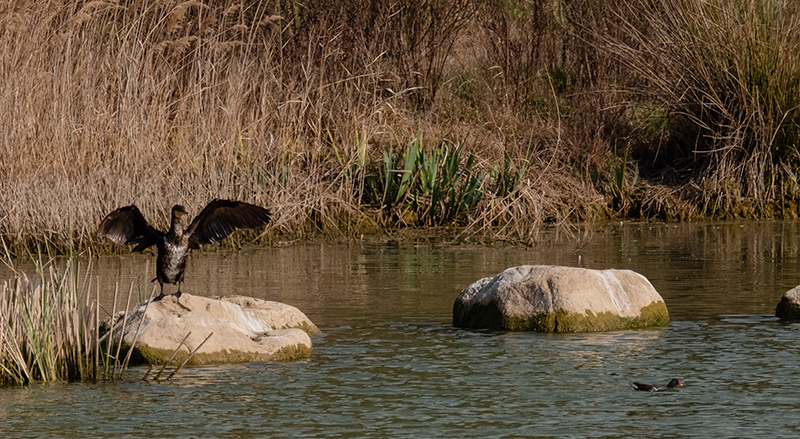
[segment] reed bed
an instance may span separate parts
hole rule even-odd
[[[40,255],[35,261],[37,272],[36,277],[31,277],[20,271],[15,271],[16,277],[0,284],[0,385],[26,385],[33,382],[73,381],[86,380],[112,380],[121,378],[127,368],[131,349],[123,348],[122,343],[113,343],[110,334],[100,334],[101,308],[98,301],[90,299],[90,267],[83,269],[70,259],[60,271],[50,262],[44,264]],[[14,270],[7,252],[5,263]],[[132,299],[129,291],[128,302]]]
[[[625,66],[635,71],[640,80],[633,88],[640,96],[635,106],[646,123],[662,127],[671,137],[663,146],[654,162],[691,163],[690,172],[698,186],[701,209],[711,214],[774,215],[778,209],[792,216],[797,216],[797,169],[800,157],[797,149],[800,138],[800,51],[800,4],[788,1],[747,1],[739,2],[684,0],[628,1],[620,16],[630,17],[620,23],[620,39],[610,38],[610,49]]]
[[[272,208],[276,221],[258,237],[261,241],[354,237],[404,228],[456,227],[461,238],[535,243],[541,228],[555,226],[569,233],[574,223],[613,218],[691,219],[706,216],[797,216],[800,193],[797,183],[797,32],[798,8],[790,2],[670,0],[615,2],[412,0],[398,3],[345,0],[319,2],[157,0],[150,2],[22,0],[0,8],[0,231],[17,255],[42,243],[53,252],[65,252],[71,240],[79,249],[109,250],[94,234],[101,217],[118,206],[135,203],[156,226],[165,227],[170,206],[180,202],[196,212],[212,198],[236,198]]]

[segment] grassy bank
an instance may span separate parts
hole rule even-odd
[[[18,251],[39,242],[60,250],[71,240],[81,248],[98,246],[95,229],[102,216],[118,206],[136,203],[148,218],[163,228],[171,205],[182,202],[195,214],[210,198],[236,198],[273,208],[276,220],[262,240],[347,237],[405,227],[455,226],[463,237],[534,242],[541,227],[612,218],[693,219],[703,217],[797,217],[800,188],[797,181],[800,90],[799,5],[782,1],[634,0],[625,4],[558,0],[362,2],[192,1],[119,2],[50,0],[13,2],[0,10],[0,234]]]

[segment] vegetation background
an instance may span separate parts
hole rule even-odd
[[[276,220],[260,240],[346,238],[404,228],[448,227],[464,239],[535,242],[541,229],[551,224],[568,233],[572,224],[612,218],[655,218],[665,220],[744,217],[797,217],[800,200],[798,138],[800,131],[800,4],[786,0],[631,0],[626,2],[577,0],[335,0],[302,2],[290,0],[144,1],[7,0],[0,3],[0,234],[13,251],[45,242],[51,250],[99,245],[95,232],[100,219],[112,209],[135,202],[155,225],[165,227],[170,206],[180,202],[196,213],[212,198],[236,198],[272,208]]]

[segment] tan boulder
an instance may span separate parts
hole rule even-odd
[[[776,308],[775,315],[781,319],[786,320],[800,320],[800,285],[786,292],[782,297]]]
[[[492,278],[483,278],[464,289],[454,303],[453,324],[458,327],[519,331],[566,332],[602,331],[665,325],[670,321],[664,300],[644,276],[629,270],[596,270],[573,267],[553,266],[519,266],[510,268]]]
[[[184,293],[179,300],[170,295],[157,302],[143,302],[129,312],[123,329],[123,312],[115,318],[113,338],[117,343],[122,332],[123,346],[135,345],[131,363],[163,364],[180,344],[180,351],[171,363],[180,363],[210,334],[212,334],[187,364],[230,363],[261,361],[287,361],[305,358],[311,355],[312,345],[309,335],[319,332],[317,328],[299,309],[289,305],[242,296],[232,296],[220,298],[207,298]],[[182,346],[181,341],[190,334]]]

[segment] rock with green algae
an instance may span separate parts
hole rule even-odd
[[[519,266],[510,268],[492,278],[480,279],[463,290],[454,303],[453,312],[453,324],[457,327],[513,331],[576,332],[604,331],[662,326],[668,324],[669,316],[665,303],[649,281],[644,276],[629,270],[596,270],[573,267],[553,266]]]
[[[800,286],[797,286],[788,291],[784,294],[776,307],[775,315],[782,320],[800,320]]]
[[[177,348],[181,347],[171,364],[180,364],[208,335],[212,334],[187,364],[191,365],[215,363],[237,363],[259,361],[292,361],[309,357],[312,351],[311,336],[319,330],[299,309],[286,304],[243,296],[233,296],[218,298],[207,298],[184,293],[179,300],[172,295],[155,302],[143,302],[129,312],[126,320],[122,312],[114,318],[113,338],[118,342],[121,333],[124,346],[135,345],[131,358],[131,363],[164,364]],[[183,346],[181,341],[189,334]]]

